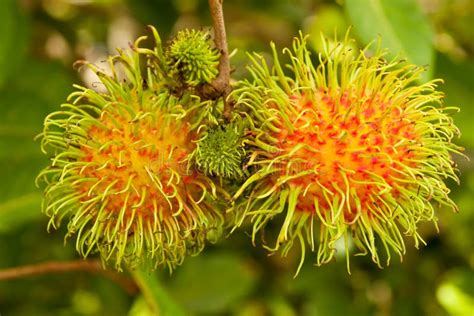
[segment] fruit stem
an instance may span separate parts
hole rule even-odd
[[[68,261],[64,262],[58,261],[52,261],[28,265],[14,267],[0,270],[0,281],[12,280],[13,279],[23,278],[48,274],[52,274],[77,271],[83,271],[95,274],[99,274],[104,276],[121,286],[128,294],[133,295],[137,293],[138,289],[135,283],[127,277],[124,277],[115,272],[104,269],[100,261],[98,260],[75,260],[73,261]]]
[[[158,280],[155,274],[147,270],[141,270],[139,267],[134,269],[130,269],[131,274],[138,286],[153,315],[172,316],[185,316],[186,314],[180,306],[175,302],[161,285]]]
[[[232,102],[226,99],[231,90],[230,83],[230,65],[224,20],[222,3],[223,5],[223,0],[209,0],[210,13],[213,21],[214,35],[214,42],[221,55],[219,65],[219,74],[210,84],[211,91],[210,96],[213,98],[223,97],[225,102],[224,109],[224,117],[228,120],[232,109]]]

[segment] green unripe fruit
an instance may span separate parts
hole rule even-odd
[[[238,124],[233,123],[225,126],[219,126],[211,129],[204,133],[204,136],[199,140],[195,154],[196,163],[199,169],[207,175],[221,177],[231,179],[239,179],[243,177],[242,162],[245,156],[245,150],[243,145],[242,130]]]
[[[206,83],[210,83],[218,74],[218,69],[220,54],[217,49],[213,47],[213,43],[208,32],[189,29],[185,29],[178,33],[165,53],[169,69],[169,75],[180,81],[183,81],[190,86],[197,86]]]

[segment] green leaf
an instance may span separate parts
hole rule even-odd
[[[416,0],[346,0],[345,5],[346,11],[354,27],[355,32],[366,45],[376,39],[380,34],[382,48],[387,48],[393,56],[400,54],[410,62],[421,66],[432,65],[434,56],[433,45],[433,32],[425,15],[422,13]],[[426,79],[429,79],[430,74],[426,74]]]
[[[187,259],[184,265],[178,269],[168,281],[171,294],[184,306],[191,312],[198,314],[215,313],[222,313],[229,310],[233,306],[237,305],[253,288],[256,280],[254,271],[249,268],[241,257],[231,253],[222,252],[220,253],[206,253],[196,257]]]
[[[139,268],[130,271],[151,311],[155,314],[165,316],[176,316],[187,315],[173,300],[166,291],[160,284],[155,274],[141,270]]]
[[[27,47],[28,29],[28,19],[20,10],[18,5],[19,1],[13,0],[3,0],[0,9],[0,32],[1,36],[0,45],[0,88],[12,74],[16,72],[24,59]]]
[[[40,211],[39,205],[42,197],[40,193],[28,193],[9,200],[2,203],[0,203],[0,233],[3,233],[14,230],[23,223],[37,218]]]
[[[35,179],[40,169],[46,165],[47,159],[41,152],[39,142],[34,142],[34,137],[41,131],[44,118],[52,109],[59,109],[59,104],[65,101],[67,95],[71,90],[71,77],[60,65],[53,63],[45,63],[31,60],[21,68],[22,76],[18,76],[6,83],[0,91],[0,166],[0,180],[0,233],[6,233],[15,229],[22,224],[38,219],[42,216],[40,209],[41,193],[35,186]]]
[[[472,122],[474,115],[474,107],[472,102],[474,99],[474,63],[467,61],[461,61],[457,62],[450,59],[445,55],[440,54],[437,58],[436,76],[444,79],[444,84],[440,85],[440,89],[445,92],[445,104],[448,106],[455,106],[461,109],[460,113],[454,115],[455,124],[460,128],[462,136],[460,142],[469,147],[474,147],[474,125]]]
[[[345,262],[343,260],[339,262],[321,266],[317,268],[310,264],[305,264],[301,270],[297,278],[291,280],[291,276],[286,276],[286,279],[281,280],[281,284],[287,284],[288,290],[291,295],[300,295],[305,298],[300,315],[349,315],[353,316],[368,315],[363,304],[367,304],[364,294],[357,298],[357,292],[352,292],[351,285],[351,280],[345,272]],[[353,303],[358,300],[358,304]]]

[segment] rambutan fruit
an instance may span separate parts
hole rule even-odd
[[[199,172],[190,164],[189,155],[195,150],[199,127],[213,120],[211,112],[215,111],[213,102],[203,100],[185,91],[177,97],[167,89],[168,78],[167,65],[158,33],[152,28],[157,43],[154,49],[140,48],[140,43],[145,37],[138,38],[130,52],[121,52],[107,61],[112,74],[107,74],[95,65],[87,64],[98,76],[106,92],[102,93],[78,85],[60,111],[55,112],[46,117],[43,132],[40,136],[43,151],[52,156],[50,165],[40,173],[37,180],[46,182],[43,210],[51,218],[49,226],[55,228],[66,218],[68,222],[68,237],[75,235],[77,251],[85,257],[97,251],[105,263],[112,261],[119,270],[124,262],[128,268],[144,264],[153,267],[165,265],[172,269],[183,261],[185,256],[199,253],[207,241],[214,241],[219,237],[223,223],[223,217],[216,201],[221,190],[211,179]]]
[[[240,225],[248,218],[253,222],[253,242],[257,235],[274,217],[281,217],[282,224],[274,246],[264,244],[271,251],[281,250],[285,256],[296,241],[301,245],[302,253],[299,269],[303,262],[307,245],[315,253],[317,265],[331,261],[334,257],[338,240],[344,240],[349,269],[349,242],[364,254],[369,253],[376,264],[381,266],[380,247],[385,250],[388,265],[392,251],[402,257],[405,252],[404,235],[413,237],[417,247],[423,240],[417,230],[420,222],[429,221],[436,223],[435,204],[444,205],[456,210],[456,206],[448,196],[449,190],[445,183],[446,178],[459,181],[451,153],[460,153],[461,148],[451,142],[459,133],[449,113],[458,111],[456,107],[447,107],[442,104],[443,94],[436,90],[441,79],[420,84],[419,79],[424,69],[397,59],[387,60],[385,51],[378,49],[369,53],[370,46],[357,52],[348,37],[341,41],[324,40],[324,51],[319,54],[319,66],[314,66],[312,57],[306,45],[306,37],[294,38],[292,49],[284,49],[290,60],[287,66],[292,76],[285,75],[273,43],[273,66],[269,67],[263,57],[257,54],[251,56],[250,72],[254,80],[245,82],[231,94],[236,100],[236,110],[246,112],[252,119],[254,127],[246,140],[250,157],[246,166],[255,170],[235,194],[236,227]]]

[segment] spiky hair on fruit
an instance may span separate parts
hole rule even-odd
[[[329,262],[334,258],[337,240],[344,240],[349,270],[349,243],[354,244],[361,254],[369,253],[376,264],[381,266],[380,247],[386,253],[387,265],[393,252],[402,257],[405,252],[404,235],[413,237],[416,246],[424,242],[416,228],[422,221],[437,221],[433,202],[456,210],[456,206],[448,196],[449,190],[444,182],[448,178],[458,181],[451,153],[460,153],[461,148],[451,142],[459,133],[449,113],[459,109],[442,105],[443,94],[436,90],[439,80],[419,84],[420,75],[425,69],[396,59],[386,60],[386,52],[378,48],[369,54],[370,46],[357,52],[348,36],[342,41],[324,39],[324,51],[319,54],[319,64],[316,68],[306,44],[306,37],[294,38],[293,47],[283,51],[288,55],[291,77],[284,74],[273,42],[273,65],[270,69],[263,57],[257,54],[251,55],[250,72],[254,81],[244,83],[233,92],[237,110],[246,111],[252,116],[255,127],[247,140],[250,160],[247,165],[256,169],[234,196],[237,227],[248,217],[253,222],[253,239],[273,218],[281,218],[282,224],[274,245],[264,245],[271,251],[281,250],[285,256],[296,242],[301,246],[302,254],[299,269],[303,262],[307,246],[315,253],[317,265]]]
[[[169,74],[178,80],[183,81],[190,86],[197,86],[201,84],[209,83],[217,77],[220,54],[218,50],[213,45],[210,34],[206,31],[191,29],[185,29],[178,32],[165,52],[169,71]]]
[[[212,121],[213,103],[187,93],[178,98],[166,89],[167,72],[160,37],[153,27],[156,45],[154,49],[141,48],[139,43],[147,37],[138,38],[130,52],[119,51],[119,55],[109,58],[108,63],[111,74],[107,74],[96,65],[87,64],[97,75],[107,92],[103,93],[76,85],[77,90],[71,94],[61,110],[48,115],[45,120],[41,140],[42,150],[52,156],[50,165],[40,173],[37,180],[46,182],[43,209],[46,214],[51,217],[49,227],[57,228],[64,219],[68,221],[68,237],[75,235],[77,251],[85,257],[98,251],[104,262],[112,261],[119,270],[124,263],[128,268],[143,264],[150,266],[165,265],[172,269],[183,261],[184,256],[200,252],[207,241],[215,241],[219,235],[223,224],[223,216],[216,200],[222,190],[207,177],[190,166],[188,156],[195,150],[199,127]],[[145,71],[140,70],[145,63]]]

